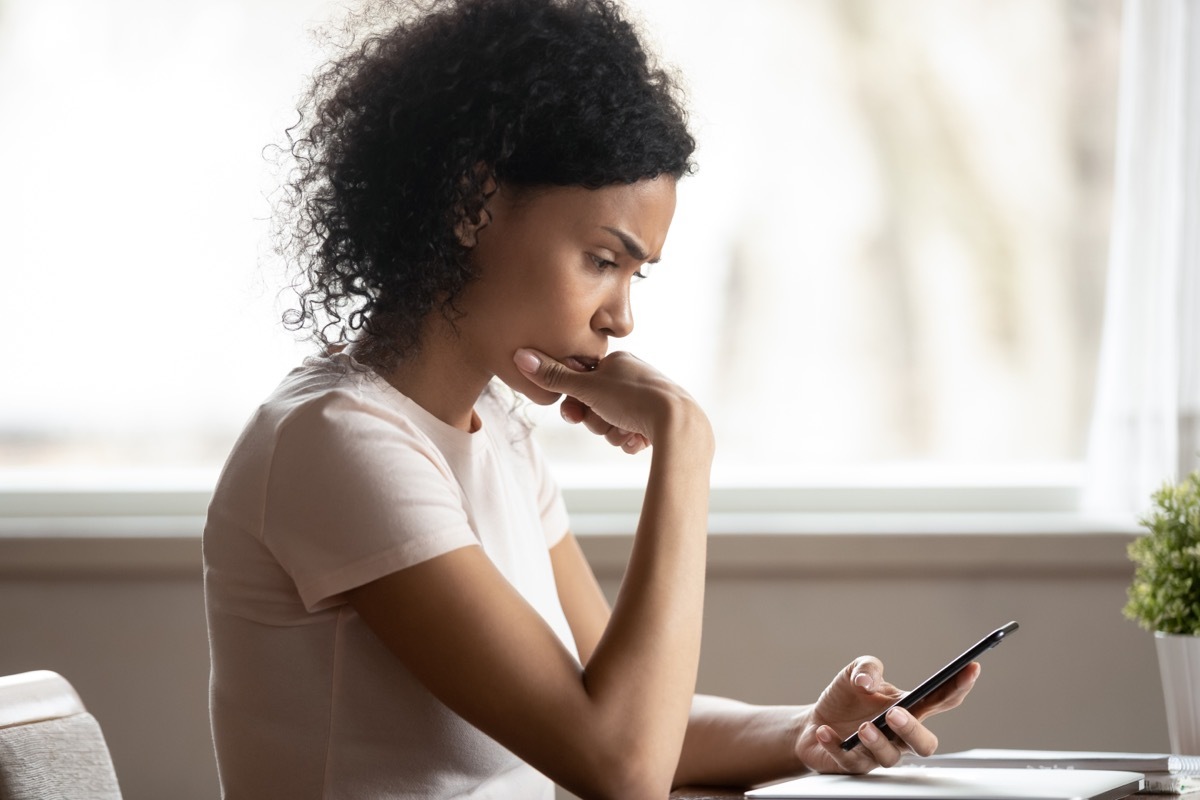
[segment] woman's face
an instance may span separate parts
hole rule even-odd
[[[469,366],[495,376],[539,404],[552,404],[559,396],[531,384],[515,367],[512,356],[519,347],[535,348],[579,370],[590,369],[607,353],[609,338],[629,335],[634,324],[630,302],[630,286],[642,266],[659,258],[676,206],[676,182],[670,176],[592,190],[576,187],[554,187],[513,192],[502,186],[487,202],[492,221],[479,230],[471,258],[479,276],[468,285],[457,306],[465,315],[456,322]]]

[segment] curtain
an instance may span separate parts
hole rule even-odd
[[[1123,23],[1115,188],[1104,325],[1083,505],[1089,511],[1137,512],[1149,505],[1149,494],[1167,480],[1178,479],[1197,467],[1200,450],[1200,161],[1200,4],[1189,0],[1125,0]]]

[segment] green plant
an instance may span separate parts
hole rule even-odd
[[[1153,508],[1138,520],[1148,531],[1129,545],[1129,557],[1137,565],[1123,614],[1146,629],[1169,634],[1200,635],[1200,471],[1196,471],[1177,484],[1166,484],[1152,495]]]

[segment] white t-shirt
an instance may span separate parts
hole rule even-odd
[[[435,699],[367,627],[346,601],[344,592],[390,573],[464,546],[480,546],[502,573],[545,619],[571,653],[577,652],[557,595],[548,551],[568,530],[564,504],[531,438],[502,402],[486,393],[475,409],[482,426],[471,434],[446,425],[372,373],[358,368],[347,355],[310,359],[293,371],[251,419],[229,458],[214,494],[204,534],[205,590],[212,662],[210,710],[223,795],[230,800],[366,800],[370,798],[553,798],[552,783]]]

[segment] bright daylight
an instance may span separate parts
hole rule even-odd
[[[1118,2],[749,2],[731,17],[694,13],[691,3],[647,0],[635,6],[667,61],[681,72],[697,139],[698,173],[680,183],[678,209],[662,262],[633,292],[635,333],[613,345],[637,353],[688,387],[714,421],[722,470],[769,466],[779,471],[886,464],[1059,465],[1083,459],[1095,387],[1112,195],[1120,10]],[[252,408],[310,348],[278,323],[295,297],[269,239],[271,144],[278,143],[318,48],[305,32],[337,4],[262,1],[181,4],[6,0],[0,6],[0,106],[6,119],[23,120],[0,131],[6,153],[4,207],[10,328],[24,344],[11,352],[13,383],[0,397],[0,465],[5,469],[218,468]],[[617,454],[551,419],[538,433],[557,461],[628,467]]]
[[[0,395],[0,800],[733,800],[863,797],[891,800],[1200,800],[1200,0],[0,0],[0,286],[8,344]]]

